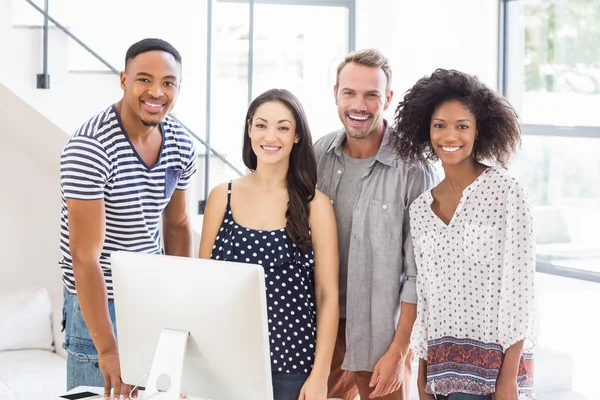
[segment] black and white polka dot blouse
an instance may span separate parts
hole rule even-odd
[[[295,245],[289,237],[285,228],[277,230],[259,230],[243,227],[234,220],[231,209],[230,202],[232,182],[229,182],[227,207],[225,215],[214,244],[211,259],[259,264],[264,267],[265,276],[272,372],[295,373],[310,373],[314,360],[316,341],[316,311],[313,278],[314,268],[314,255],[312,249],[304,253]]]

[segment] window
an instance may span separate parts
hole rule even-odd
[[[341,0],[315,1],[299,0],[282,2],[268,1],[219,0],[213,3],[212,24],[210,110],[210,143],[240,170],[244,170],[241,154],[245,114],[250,101],[261,93],[272,88],[286,88],[298,97],[306,111],[314,140],[338,128],[339,122],[333,94],[337,67],[352,46],[351,42],[353,2]],[[237,177],[237,173],[230,169],[211,162],[210,187],[220,182]]]
[[[600,280],[600,241],[596,240],[595,229],[600,223],[600,190],[598,186],[600,175],[600,112],[600,58],[596,55],[600,44],[600,25],[598,19],[600,4],[597,0],[522,0],[508,2],[507,15],[507,97],[519,111],[523,124],[523,146],[516,159],[515,171],[522,177],[532,195],[538,240],[538,261],[540,267],[592,280]]]
[[[253,75],[253,97],[271,88],[286,88],[296,95],[300,100],[307,113],[314,140],[340,127],[334,99],[333,88],[335,84],[337,67],[349,50],[348,35],[348,9],[339,7],[307,6],[289,6],[263,4],[255,6],[255,48]]]
[[[508,77],[509,81],[508,94],[512,102],[520,106],[524,124],[563,126],[587,126],[600,127],[600,115],[597,111],[600,107],[600,59],[597,55],[597,50],[600,46],[600,26],[598,18],[600,14],[600,2],[592,0],[528,0],[526,1],[509,1],[509,41],[508,46],[509,66]]]

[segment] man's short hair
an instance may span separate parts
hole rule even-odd
[[[372,67],[381,68],[385,74],[387,79],[386,88],[386,94],[390,92],[392,75],[391,68],[389,61],[379,50],[371,48],[356,51],[349,53],[339,65],[337,69],[336,86],[337,88],[339,84],[339,77],[342,70],[347,64],[352,63]]]
[[[136,57],[141,54],[152,51],[162,51],[171,54],[180,65],[182,61],[180,53],[169,43],[161,39],[153,38],[147,38],[142,40],[141,40],[130,46],[126,53],[125,62],[125,68],[127,68],[128,63]]]

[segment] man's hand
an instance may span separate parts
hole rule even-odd
[[[496,392],[492,394],[492,400],[518,400],[518,386],[516,380],[510,380],[502,379],[502,377],[498,377],[496,384]]]
[[[328,388],[327,384],[328,380],[327,377],[315,376],[311,374],[306,381],[303,386],[301,390],[300,395],[298,400],[327,400],[327,392]]]
[[[119,355],[117,349],[100,354],[99,355],[99,364],[101,372],[104,378],[105,385],[104,386],[104,398],[109,399],[111,395],[111,390],[114,386],[114,391],[113,395],[114,399],[119,399],[121,394],[123,395],[125,399],[129,399],[130,393],[132,389],[132,386],[122,382],[121,376]],[[132,398],[137,398],[138,392],[137,387],[132,394]]]
[[[379,360],[374,369],[370,383],[370,387],[376,387],[369,397],[372,398],[371,399],[384,396],[399,390],[403,382],[404,366],[404,358],[401,352],[393,345]]]

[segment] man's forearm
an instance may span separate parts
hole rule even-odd
[[[164,237],[165,254],[169,255],[185,257],[193,257],[193,251],[192,249],[193,245],[191,224],[188,219],[186,222],[176,227],[165,228]]]
[[[108,309],[108,298],[105,281],[102,270],[98,261],[81,261],[73,260],[73,268],[76,284],[78,301],[80,305],[85,322],[95,347],[100,354],[117,349],[117,343],[113,332],[113,328]]]
[[[414,323],[416,319],[417,312],[417,308],[416,304],[401,302],[401,310],[399,322],[395,334],[392,344],[390,348],[400,352],[404,358],[408,353],[410,348],[410,339]]]

